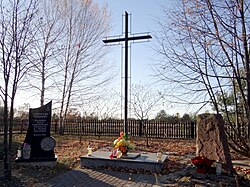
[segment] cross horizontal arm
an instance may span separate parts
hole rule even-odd
[[[149,35],[145,35],[143,36],[138,36],[128,37],[128,40],[139,40],[145,39],[149,39],[153,38]],[[125,38],[115,38],[113,39],[104,39],[103,42],[105,43],[120,42],[125,41]]]
[[[140,36],[128,37],[128,40],[139,40],[145,39],[149,39],[153,38],[149,35],[143,35],[145,36]]]
[[[115,39],[104,39],[103,42],[106,43],[118,42],[125,41],[125,38],[117,38]]]

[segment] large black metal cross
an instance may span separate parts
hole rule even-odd
[[[124,89],[125,93],[124,104],[124,130],[127,140],[128,132],[128,123],[127,119],[128,115],[128,41],[133,40],[151,39],[152,37],[149,35],[132,36],[128,36],[128,14],[125,10],[125,36],[122,38],[116,38],[104,39],[103,42],[105,43],[122,42],[124,41],[125,43],[125,85]]]

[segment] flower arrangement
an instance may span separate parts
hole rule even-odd
[[[129,141],[131,140],[126,139],[126,133],[122,132],[120,132],[120,136],[116,139],[115,139],[113,143],[114,149],[111,153],[110,158],[111,158],[115,157],[117,153],[121,152],[123,154],[121,155],[126,155],[128,151],[134,149],[135,147],[135,145],[134,144]]]
[[[214,162],[214,161],[207,158],[203,156],[198,156],[196,157],[191,159],[192,163],[196,166],[198,174],[199,173],[206,173],[210,171],[211,169],[211,167]]]

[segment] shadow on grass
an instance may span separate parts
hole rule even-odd
[[[20,146],[21,148],[22,142],[16,141],[14,138],[13,136],[12,148],[11,155],[13,162],[15,158],[17,153],[17,150]],[[0,161],[3,161],[4,155],[3,149],[4,141],[4,136],[2,135],[0,135],[0,149],[1,147],[0,152]]]
[[[21,186],[22,183],[25,186],[29,186],[36,183],[41,182],[43,182],[53,177],[66,171],[70,170],[69,166],[65,163],[57,162],[55,166],[51,167],[47,166],[24,166],[18,163],[15,163],[17,149],[21,147],[22,143],[19,139],[18,141],[13,138],[11,157],[12,159],[11,167],[12,175],[12,180],[10,181],[6,181],[4,176],[4,165],[3,160],[4,156],[3,149],[0,150],[0,178],[1,184],[5,185],[6,186]],[[3,148],[3,136],[0,136],[0,147]]]

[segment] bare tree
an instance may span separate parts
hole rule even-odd
[[[183,0],[178,9],[169,14],[166,9],[166,14],[169,19],[168,22],[158,21],[162,28],[158,36],[158,46],[157,50],[163,57],[161,62],[156,66],[156,71],[159,77],[168,85],[169,91],[169,97],[177,103],[183,103],[204,105],[211,103],[217,113],[224,111],[224,116],[237,138],[228,135],[230,145],[234,150],[246,156],[250,156],[249,146],[250,124],[250,96],[249,45],[249,31],[250,19],[249,8],[250,2],[244,0],[228,1],[230,0],[218,1],[209,0],[201,1],[185,1]],[[246,130],[244,134],[239,134],[237,128],[237,123],[239,114],[237,108],[244,106],[243,111]],[[230,112],[231,105],[228,101],[228,93],[232,93],[234,103],[233,107],[235,107],[234,112],[238,113],[234,118]]]
[[[145,120],[147,120],[152,112],[154,112],[159,109],[158,108],[157,105],[161,99],[161,95],[159,93],[152,90],[149,85],[147,85],[133,84],[131,90],[131,100],[130,98],[131,109],[132,113],[139,119],[140,123],[140,131],[144,130],[144,134],[146,135],[147,141],[147,146],[149,146],[147,130],[145,124]]]
[[[23,77],[31,65],[27,58],[30,54],[29,47],[33,41],[33,36],[31,33],[32,26],[32,22],[36,13],[37,9],[37,1],[8,0],[10,1],[0,1],[0,48],[1,62],[0,67],[2,74],[0,89],[1,89],[0,96],[3,101],[4,105],[4,144],[3,148],[4,156],[4,162],[5,178],[10,180],[12,176],[11,169],[11,162],[12,140],[13,119],[14,115],[14,103],[16,94],[18,87],[21,82]]]
[[[95,100],[91,100],[84,104],[82,108],[86,113],[96,113],[99,119],[119,118],[120,116],[121,105],[120,96],[113,93],[106,94],[106,92],[105,91],[105,95],[98,96]],[[111,92],[110,90],[109,92]]]
[[[29,72],[30,73],[26,76],[28,84],[28,88],[34,90],[33,93],[37,93],[36,90],[40,91],[40,105],[43,106],[45,99],[45,92],[51,90],[53,85],[52,75],[57,74],[60,70],[57,63],[56,58],[62,48],[59,45],[60,41],[63,37],[63,31],[64,25],[60,18],[58,14],[58,9],[61,7],[56,6],[56,2],[53,0],[45,0],[40,5],[38,14],[36,18],[35,26],[36,30],[33,30],[35,38],[35,42],[33,44],[33,49],[32,47],[33,55],[29,58],[34,62],[33,67]],[[49,96],[46,97],[51,99]]]
[[[133,84],[131,88],[131,100],[130,98],[131,109],[132,113],[139,119],[141,120],[148,119],[150,115],[158,109],[157,105],[159,102],[161,98],[161,96],[159,93],[159,92],[153,90],[149,85]]]
[[[106,50],[101,43],[102,38],[106,35],[109,28],[109,16],[105,7],[99,8],[98,3],[91,0],[82,0],[84,1],[75,0],[73,1],[56,1],[60,7],[60,11],[61,17],[65,24],[65,37],[63,42],[62,40],[63,50],[59,59],[61,63],[59,67],[63,70],[61,75],[56,75],[56,79],[61,81],[56,83],[60,91],[61,96],[60,103],[61,101],[60,112],[60,129],[62,134],[63,126],[63,122],[67,114],[69,106],[74,102],[75,105],[88,96],[89,97],[95,93],[101,85],[106,84],[110,77],[100,77],[107,72],[108,68],[103,60],[104,55],[106,54]]]

